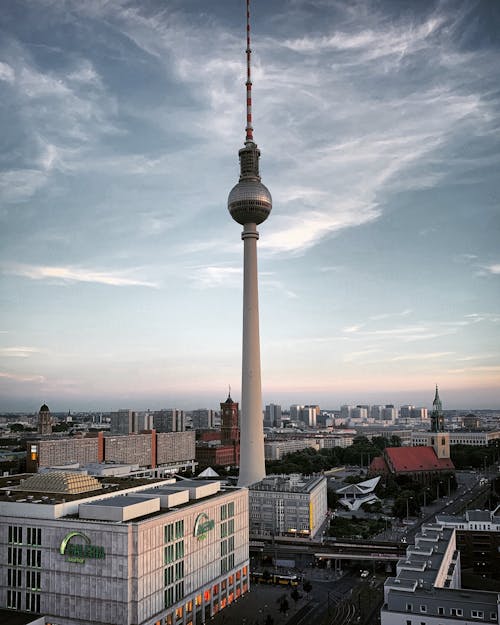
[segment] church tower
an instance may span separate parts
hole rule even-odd
[[[52,434],[52,417],[49,409],[47,405],[43,404],[39,410],[38,419],[38,432],[42,435],[48,435]]]

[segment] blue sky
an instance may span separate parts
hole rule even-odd
[[[0,105],[1,109],[0,204],[0,409],[35,410],[45,400],[53,410],[216,406],[232,385],[234,399],[239,400],[241,352],[242,245],[239,228],[226,209],[227,196],[238,177],[237,152],[244,140],[244,1],[6,0],[0,4]],[[260,226],[259,257],[263,402],[316,403],[333,409],[343,403],[407,403],[431,405],[435,383],[439,382],[444,408],[500,406],[500,186],[499,61],[500,3],[489,1],[418,2],[330,0],[253,0],[254,137],[262,152],[261,175],[275,202],[270,218]]]

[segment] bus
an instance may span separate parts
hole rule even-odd
[[[266,572],[251,572],[251,581],[254,583],[260,583],[281,585],[295,587],[299,585],[300,581],[300,577],[294,574],[282,574]]]

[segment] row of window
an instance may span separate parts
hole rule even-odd
[[[194,601],[191,599],[186,602],[184,606],[177,607],[174,612],[167,614],[165,618],[165,625],[172,625],[182,620],[185,614],[188,620],[193,611],[193,606],[198,611],[202,608],[203,602],[205,603],[206,619],[214,615],[228,604],[232,603],[235,597],[237,598],[248,591],[248,585],[247,578],[249,568],[245,565],[242,569],[237,571],[235,575],[230,575],[227,579],[220,582],[220,598],[219,595],[219,584],[215,584],[212,589],[207,589],[201,594],[196,595]],[[242,586],[234,586],[234,580],[238,581],[242,580]],[[213,595],[213,613],[210,613],[210,603]],[[169,593],[169,597],[176,593]],[[160,625],[158,622],[154,625]]]
[[[23,550],[18,547],[8,547],[8,555],[7,564],[14,566],[23,566]],[[41,550],[31,549],[26,549],[26,566],[36,568],[41,568],[41,557],[42,553]]]
[[[183,599],[184,595],[184,583],[185,582],[181,581],[174,585],[165,589],[164,593],[165,605],[165,609],[171,606],[175,603]]]
[[[179,538],[183,538],[184,534],[184,520],[179,520],[174,523],[170,523],[164,527],[164,539],[165,543],[168,543]]]
[[[235,507],[234,506],[234,502],[229,502],[229,503],[222,505],[220,509],[221,519],[222,521],[226,520],[226,519],[234,516]]]
[[[229,520],[222,523],[221,524],[221,538],[223,538],[230,535],[234,533],[234,529],[235,525],[234,519],[229,519]]]
[[[461,608],[453,607],[449,609],[449,615],[454,616],[463,617],[463,609]],[[484,612],[480,610],[471,610],[471,618],[484,619]],[[444,616],[446,611],[444,607],[438,606],[437,611],[438,615]],[[407,602],[406,607],[406,612],[413,612],[413,604]],[[427,605],[420,605],[419,608],[421,613],[427,613]],[[497,617],[497,612],[491,612],[490,619],[496,621]],[[407,621],[407,625],[411,625],[411,621]]]
[[[25,610],[32,612],[40,613],[40,594],[36,593],[25,592]],[[15,609],[20,610],[22,609],[21,601],[22,595],[21,591],[9,590],[7,592],[7,607],[11,609]]]
[[[233,568],[234,568],[234,553],[231,553],[226,556],[221,558],[221,574],[227,573],[227,572]]]
[[[32,571],[28,570],[25,577],[26,583],[26,588],[34,590],[41,590],[41,573],[38,571]],[[22,587],[22,569],[7,569],[7,585],[11,587]]]
[[[230,536],[230,537],[221,541],[221,556],[225,556],[229,553],[233,551],[234,551],[234,536]]]
[[[169,564],[184,557],[184,541],[182,540],[175,543],[168,545],[164,548],[164,563]]]
[[[184,577],[184,561],[182,560],[164,569],[164,586],[168,586]]]
[[[8,544],[23,544],[23,526],[14,526],[10,525],[8,528]],[[28,527],[26,530],[26,544],[36,546],[41,546],[41,528],[37,528]]]

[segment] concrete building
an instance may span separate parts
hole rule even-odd
[[[446,432],[449,439],[449,445],[468,445],[477,446],[500,445],[500,431],[456,431]],[[412,432],[411,439],[412,446],[427,445],[433,434],[432,432]]]
[[[408,546],[406,556],[397,562],[396,576],[388,578],[384,585],[384,602],[380,615],[381,625],[469,625],[473,623],[499,623],[500,605],[500,593],[466,589],[461,588],[461,554],[457,547],[455,529],[443,527],[440,523],[422,525],[420,533],[415,536],[415,544]]]
[[[265,406],[264,427],[274,428],[272,427],[280,428],[282,425],[282,412],[281,405],[270,404]]]
[[[328,512],[327,501],[327,480],[324,476],[312,477],[291,474],[282,476],[272,475],[249,487],[250,533],[252,537],[277,536],[293,536],[309,538],[314,538],[320,530]]]
[[[464,515],[452,515],[440,514],[436,515],[436,522],[445,527],[454,528],[456,532],[457,547],[460,551],[461,555],[462,569],[469,569],[482,576],[486,575],[490,578],[500,579],[500,505],[494,511],[486,510],[467,510]]]
[[[110,414],[110,431],[112,434],[125,435],[133,433],[136,431],[135,422],[136,412],[129,409],[121,409]]]
[[[185,431],[185,415],[184,411],[176,408],[169,409],[165,409],[153,412],[153,427],[159,432],[181,432]]]
[[[170,466],[173,471],[181,471],[187,469],[194,469],[195,451],[195,432],[157,433],[153,430],[142,434],[132,434],[125,436],[105,436],[102,432],[98,432],[96,436],[80,438],[62,438],[32,441],[28,441],[26,466],[29,472],[36,472],[42,467],[58,466],[73,464],[85,465],[91,463],[113,462],[126,464],[131,463],[144,467]]]
[[[103,488],[103,484],[92,477],[58,474],[35,475],[17,487],[11,484],[0,492],[0,557],[3,564],[0,574],[0,607],[46,615],[44,622],[59,625],[93,625],[97,623],[150,625],[203,624],[249,589],[248,552],[248,490],[232,487],[227,489],[219,482],[162,480],[153,483],[149,480],[137,486],[116,488],[117,478],[113,478],[114,487]]]
[[[192,428],[196,430],[201,429],[211,429],[215,427],[215,411],[211,409],[197,409],[192,411],[191,415],[192,423]]]
[[[312,448],[317,450],[321,447],[315,438],[285,438],[281,439],[266,439],[264,444],[265,458],[267,460],[280,460],[288,454],[308,448]]]

